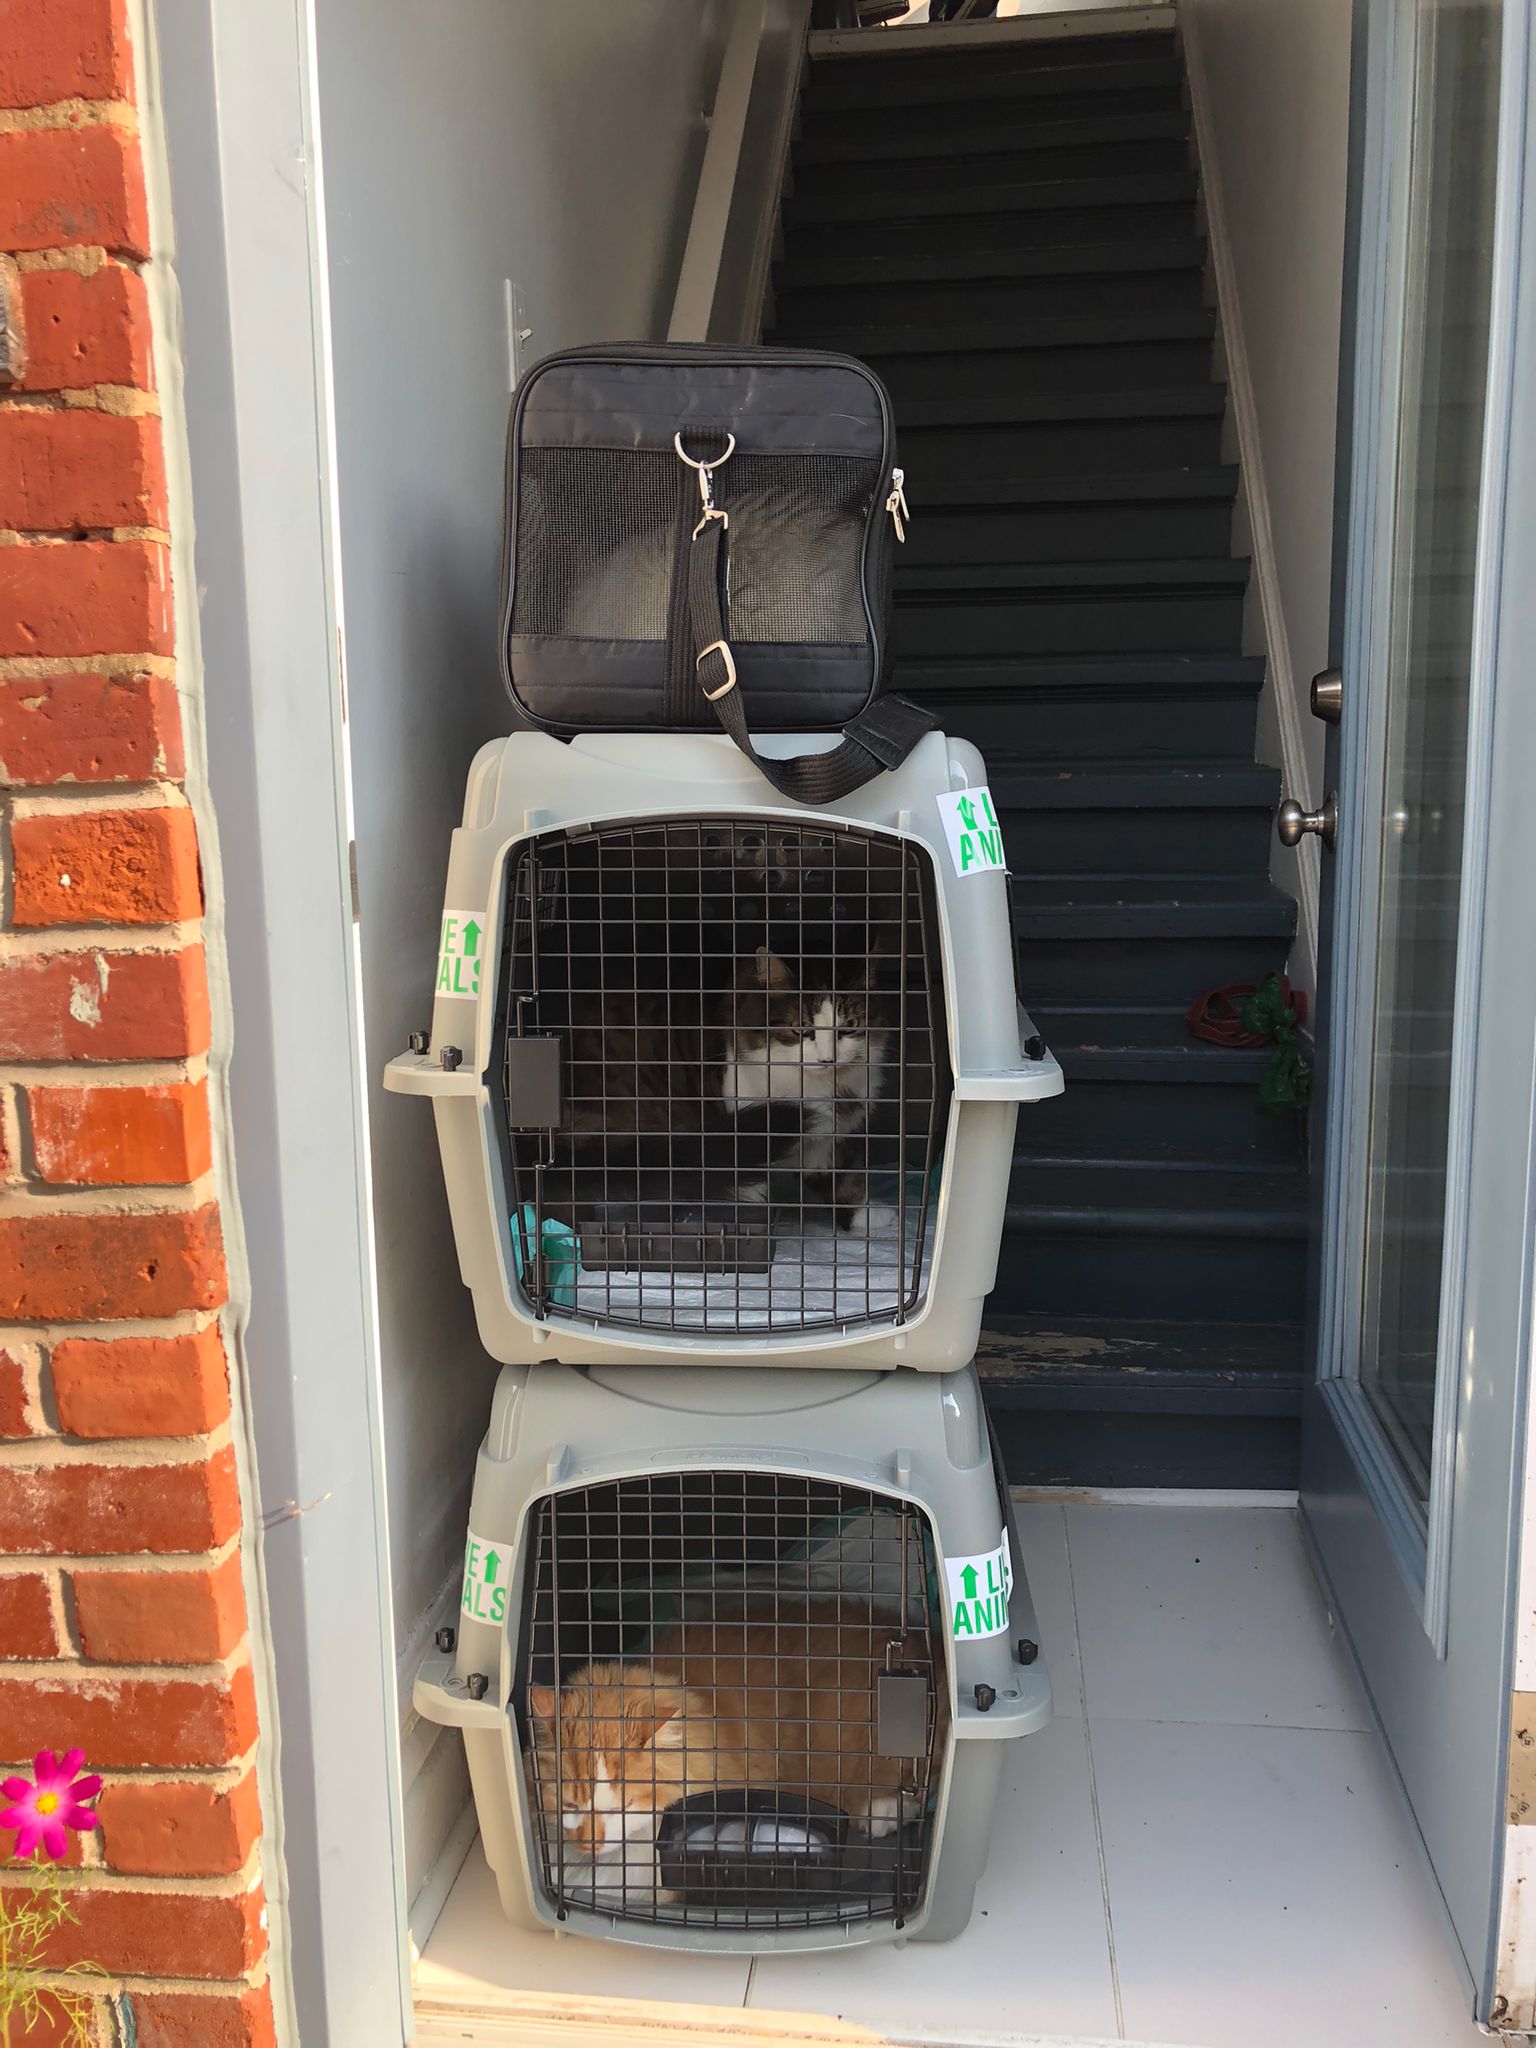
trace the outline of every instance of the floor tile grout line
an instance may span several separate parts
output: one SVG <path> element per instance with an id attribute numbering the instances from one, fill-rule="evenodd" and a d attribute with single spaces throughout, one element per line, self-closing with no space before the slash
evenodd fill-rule
<path id="1" fill-rule="evenodd" d="M 1086 1671 L 1072 1562 L 1069 1520 L 1064 1504 L 1061 1509 L 1063 1542 L 1072 1615 L 1084 1738 L 1096 1851 L 1100 1880 L 1105 1933 L 1118 2039 L 1126 2040 L 1125 2024 L 1116 1950 L 1087 1693 Z"/>

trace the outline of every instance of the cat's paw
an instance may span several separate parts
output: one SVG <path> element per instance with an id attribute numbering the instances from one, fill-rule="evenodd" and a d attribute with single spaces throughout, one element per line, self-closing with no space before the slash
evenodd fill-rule
<path id="1" fill-rule="evenodd" d="M 894 1229 L 897 1221 L 897 1212 L 893 1207 L 881 1204 L 866 1204 L 853 1209 L 847 1226 L 850 1235 L 867 1238 L 879 1235 Z"/>
<path id="2" fill-rule="evenodd" d="M 892 1793 L 872 1796 L 864 1823 L 867 1832 L 872 1838 L 880 1839 L 896 1831 L 900 1824 L 901 1812 L 901 1799 L 899 1794 Z"/>

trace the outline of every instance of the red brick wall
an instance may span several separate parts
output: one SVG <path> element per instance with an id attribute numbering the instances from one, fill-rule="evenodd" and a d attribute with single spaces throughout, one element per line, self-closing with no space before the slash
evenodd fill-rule
<path id="1" fill-rule="evenodd" d="M 275 2039 L 264 1967 L 268 1940 L 258 1867 L 257 1710 L 241 1565 L 241 1497 L 232 1442 L 229 1368 L 219 1322 L 227 1286 L 206 1077 L 210 1037 L 197 826 L 187 802 L 168 559 L 165 477 L 144 278 L 149 233 L 123 0 L 0 0 L 0 275 L 26 344 L 20 375 L 0 381 L 0 766 L 4 883 L 0 957 L 0 1686 L 0 1764 L 24 1768 L 37 1748 L 79 1745 L 106 1778 L 100 1835 L 85 1838 L 76 1897 L 80 1921 L 57 1939 L 56 1959 L 88 1958 L 112 1975 L 96 2019 L 102 2043 L 129 2037 L 108 2008 L 129 2001 L 139 2048 L 263 2048 Z"/>

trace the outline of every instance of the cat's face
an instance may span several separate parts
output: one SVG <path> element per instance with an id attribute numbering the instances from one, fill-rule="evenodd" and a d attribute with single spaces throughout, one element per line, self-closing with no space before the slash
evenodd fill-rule
<path id="1" fill-rule="evenodd" d="M 690 1696 L 681 1686 L 659 1681 L 653 1672 L 612 1662 L 588 1665 L 559 1687 L 531 1687 L 536 1775 L 548 1828 L 561 1831 L 574 1849 L 592 1855 L 633 1842 L 652 1843 L 659 1812 L 677 1797 Z"/>
<path id="2" fill-rule="evenodd" d="M 871 1077 L 885 1057 L 889 1034 L 875 1024 L 867 963 L 855 963 L 831 978 L 855 985 L 801 989 L 784 959 L 761 946 L 753 958 L 741 965 L 727 1000 L 728 1051 L 722 1090 L 727 1099 L 822 1099 L 837 1095 L 860 1097 L 875 1093 Z"/>

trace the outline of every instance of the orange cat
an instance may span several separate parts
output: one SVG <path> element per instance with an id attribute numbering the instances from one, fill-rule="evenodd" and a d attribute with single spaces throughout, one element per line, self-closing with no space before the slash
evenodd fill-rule
<path id="1" fill-rule="evenodd" d="M 734 1786 L 775 1786 L 838 1806 L 878 1836 L 920 1812 L 919 1795 L 901 1791 L 912 1761 L 875 1754 L 875 1679 L 889 1665 L 922 1665 L 929 1654 L 922 1636 L 830 1602 L 737 1604 L 734 1613 L 679 1624 L 665 1631 L 645 1660 L 591 1663 L 574 1673 L 561 1688 L 532 1687 L 536 1773 L 548 1824 L 586 1854 L 654 1840 L 661 1810 L 686 1795 Z M 560 1757 L 558 1782 L 555 1765 L 557 1715 Z"/>

